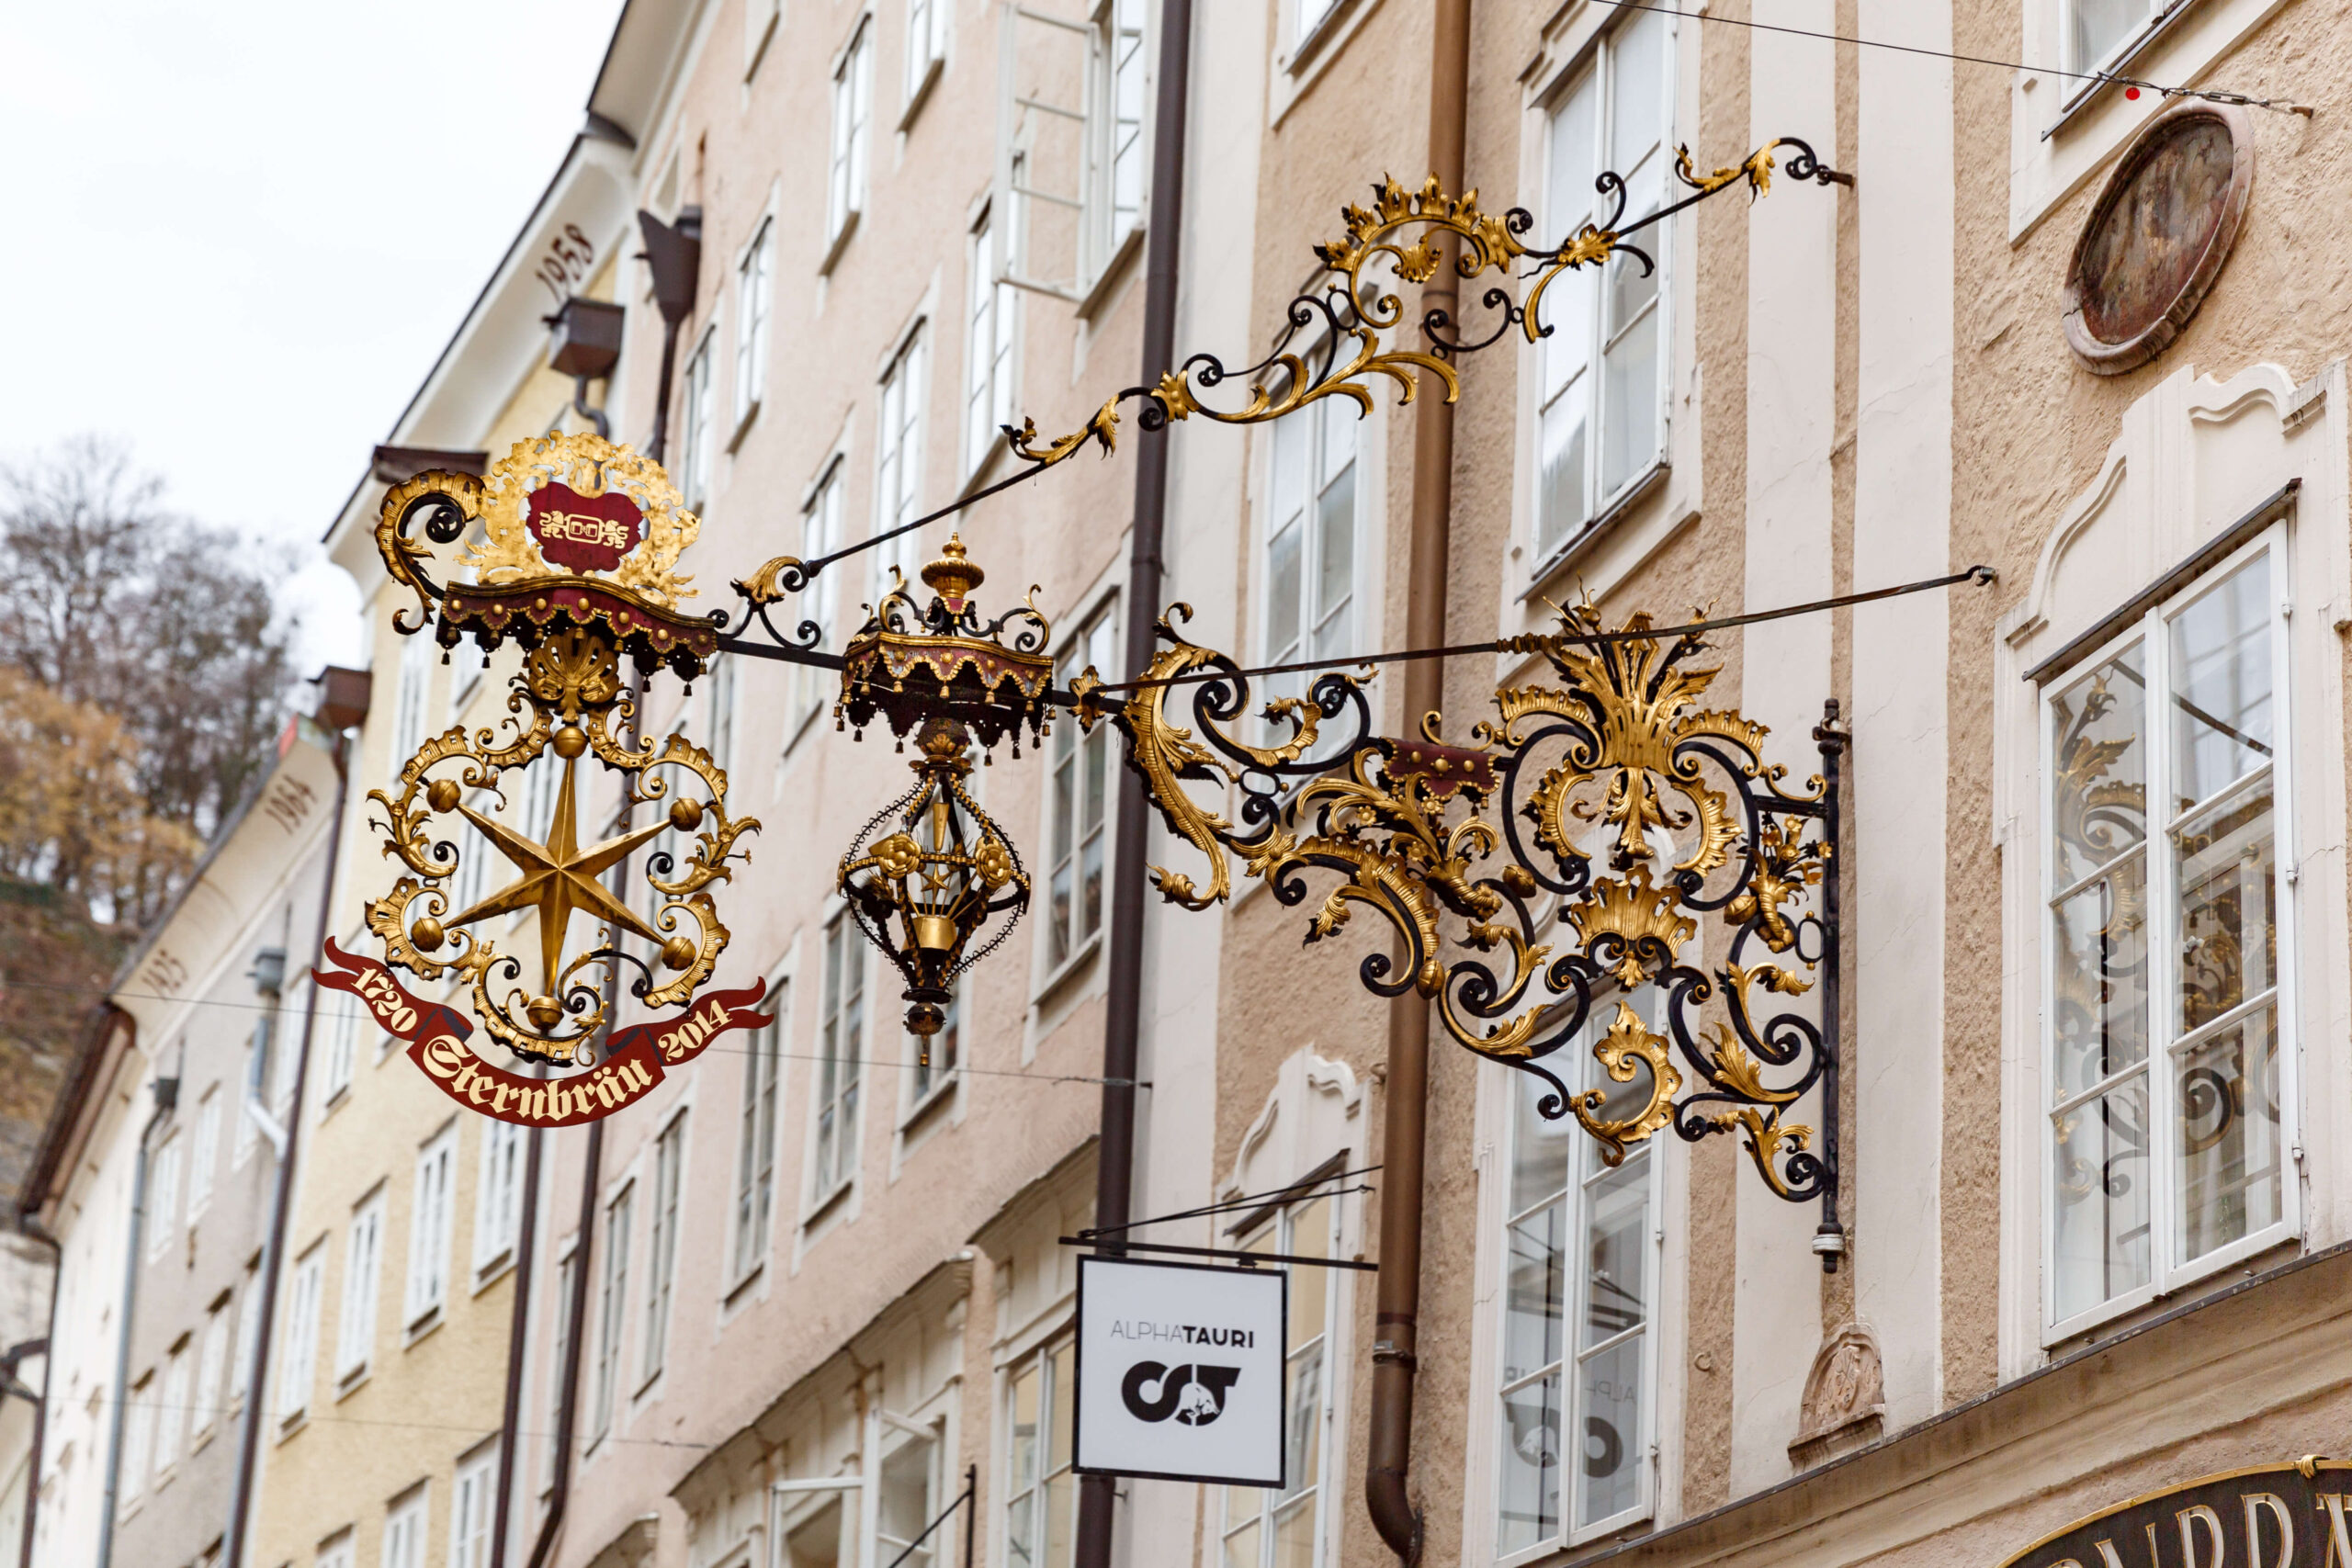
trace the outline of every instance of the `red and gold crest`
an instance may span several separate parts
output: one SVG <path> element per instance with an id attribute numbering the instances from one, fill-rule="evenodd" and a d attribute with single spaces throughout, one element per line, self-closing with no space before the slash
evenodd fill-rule
<path id="1" fill-rule="evenodd" d="M 417 593 L 423 615 L 395 626 L 453 648 L 469 638 L 486 654 L 511 640 L 525 651 L 501 725 L 469 730 L 463 723 L 428 739 L 402 763 L 394 787 L 370 792 L 385 849 L 406 871 L 366 912 L 384 963 L 328 951 L 342 968 L 320 972 L 321 983 L 356 993 L 431 1077 L 461 1102 L 521 1125 L 562 1125 L 607 1114 L 651 1089 L 662 1066 L 691 1058 L 718 1032 L 766 1022 L 749 1008 L 760 990 L 715 993 L 696 1003 L 729 939 L 713 897 L 755 820 L 728 815 L 726 773 L 683 732 L 640 744 L 629 730 L 635 705 L 621 664 L 695 679 L 717 652 L 719 621 L 678 611 L 690 592 L 675 563 L 700 527 L 656 462 L 591 434 L 554 434 L 520 441 L 483 476 L 428 471 L 390 491 L 376 533 L 390 574 Z M 453 896 L 461 853 L 487 851 L 511 864 L 513 880 L 460 908 Z M 466 1044 L 474 1021 L 497 1043 L 526 1060 L 581 1071 L 580 1080 L 526 1078 L 479 1060 Z M 650 1010 L 685 1009 L 681 1020 L 634 1026 L 595 1044 L 623 985 Z M 618 821 L 601 833 L 580 770 L 590 761 L 620 776 Z M 519 781 L 534 766 L 559 770 L 546 823 L 521 822 Z M 471 1013 L 411 997 L 389 971 L 462 983 Z M 537 918 L 536 954 L 504 954 L 490 933 L 493 918 L 526 912 Z M 665 830 L 691 841 L 682 853 L 630 858 Z M 574 914 L 587 917 L 597 935 L 584 952 L 568 946 Z M 451 817 L 474 828 L 477 846 L 461 852 Z M 432 547 L 463 544 L 445 575 Z"/>

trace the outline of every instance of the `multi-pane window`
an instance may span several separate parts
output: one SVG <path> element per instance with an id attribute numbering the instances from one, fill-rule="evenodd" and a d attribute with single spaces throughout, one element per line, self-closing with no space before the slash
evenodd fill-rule
<path id="1" fill-rule="evenodd" d="M 347 1528 L 321 1545 L 314 1562 L 314 1568 L 353 1568 L 356 1561 L 356 1546 L 351 1530 Z"/>
<path id="2" fill-rule="evenodd" d="M 350 1088 L 355 1072 L 361 1021 L 361 1003 L 356 997 L 339 991 L 321 999 L 325 1015 L 326 1034 L 321 1103 L 330 1103 Z M 469 899 L 467 896 L 469 886 L 478 888 L 482 874 L 477 870 L 469 886 L 465 880 L 469 863 L 482 860 L 484 846 L 470 842 L 462 850 L 459 869 L 460 885 L 452 908 L 461 910 L 481 897 L 478 889 Z"/>
<path id="3" fill-rule="evenodd" d="M 158 1257 L 169 1248 L 176 1234 L 178 1222 L 182 1141 L 175 1133 L 168 1136 L 151 1157 L 148 1187 L 147 1243 L 151 1257 Z"/>
<path id="4" fill-rule="evenodd" d="M 1556 1547 L 1644 1516 L 1650 1503 L 1651 1307 L 1657 1272 L 1651 1145 L 1636 1144 L 1614 1169 L 1572 1119 L 1544 1120 L 1528 1084 L 1516 1079 L 1506 1086 L 1512 1105 L 1499 1366 L 1497 1557 Z M 1585 1062 L 1589 1088 L 1603 1092 L 1602 1115 L 1630 1116 L 1647 1092 L 1647 1082 L 1616 1085 L 1581 1044 L 1562 1054 Z M 1621 1004 L 1604 998 L 1595 1010 L 1614 1020 Z"/>
<path id="5" fill-rule="evenodd" d="M 734 420 L 739 426 L 755 412 L 764 396 L 772 296 L 773 257 L 773 223 L 764 220 L 739 265 L 737 284 L 737 353 Z"/>
<path id="6" fill-rule="evenodd" d="M 477 1187 L 472 1263 L 478 1280 L 501 1266 L 512 1255 L 516 1243 L 525 1153 L 525 1129 L 509 1123 L 485 1119 L 481 1145 L 481 1168 Z"/>
<path id="7" fill-rule="evenodd" d="M 2291 1143 L 2290 910 L 2278 873 L 2286 860 L 2284 549 L 2274 534 L 2237 561 L 2149 612 L 2083 670 L 2053 682 L 2046 700 L 2048 1027 L 2048 1318 L 2053 1327 L 2134 1303 L 2290 1233 L 2293 1188 L 2284 1159 Z"/>
<path id="8" fill-rule="evenodd" d="M 1079 725 L 1056 726 L 1049 788 L 1047 959 L 1055 969 L 1067 963 L 1095 937 L 1102 920 L 1109 773 L 1109 732 L 1102 726 L 1081 736 Z M 1062 655 L 1056 678 L 1062 685 L 1090 664 L 1104 673 L 1117 669 L 1113 610 L 1107 606 L 1084 626 Z"/>
<path id="9" fill-rule="evenodd" d="M 2114 64 L 2117 57 L 2168 14 L 2182 7 L 2183 0 L 2065 0 L 2067 68 L 2077 72 L 2095 72 Z M 2070 83 L 2070 93 L 2082 85 Z"/>
<path id="10" fill-rule="evenodd" d="M 836 65 L 833 77 L 828 194 L 828 237 L 838 240 L 865 204 L 866 195 L 872 66 L 872 27 L 864 20 Z"/>
<path id="11" fill-rule="evenodd" d="M 947 15 L 952 0 L 908 0 L 905 83 L 905 93 L 910 104 L 922 92 L 935 65 L 944 58 Z"/>
<path id="12" fill-rule="evenodd" d="M 388 1508 L 379 1568 L 424 1568 L 429 1497 L 426 1485 L 422 1483 L 395 1502 Z"/>
<path id="13" fill-rule="evenodd" d="M 1330 1287 L 1329 1268 L 1290 1268 L 1289 1336 L 1285 1349 L 1284 1484 L 1283 1488 L 1226 1487 L 1221 1525 L 1224 1568 L 1312 1568 L 1320 1562 L 1319 1529 L 1330 1416 L 1330 1345 L 1339 1301 Z M 1318 1197 L 1288 1206 L 1253 1231 L 1240 1245 L 1241 1251 L 1315 1258 L 1336 1257 L 1338 1205 L 1333 1198 Z"/>
<path id="14" fill-rule="evenodd" d="M 259 1259 L 258 1254 L 245 1266 L 237 1299 L 232 1308 L 239 1315 L 229 1371 L 229 1388 L 232 1404 L 242 1404 L 249 1392 L 258 1347 L 258 1314 L 255 1308 L 258 1300 Z M 288 1323 L 292 1320 L 289 1291 Z"/>
<path id="15" fill-rule="evenodd" d="M 125 1509 L 143 1493 L 150 1464 L 154 1435 L 156 1386 L 154 1375 L 151 1371 L 130 1385 L 126 1407 L 119 1491 Z"/>
<path id="16" fill-rule="evenodd" d="M 1552 331 L 1537 349 L 1535 545 L 1538 562 L 1547 561 L 1642 480 L 1662 458 L 1664 428 L 1661 326 L 1668 254 L 1667 232 L 1663 227 L 1645 231 L 1640 244 L 1658 266 L 1648 274 L 1638 258 L 1622 252 L 1600 266 L 1572 269 L 1556 276 L 1546 294 L 1545 315 Z M 1602 173 L 1613 172 L 1625 181 L 1623 227 L 1658 209 L 1666 190 L 1671 86 L 1669 35 L 1665 16 L 1640 11 L 1604 35 L 1591 61 L 1558 97 L 1548 119 L 1544 231 L 1548 244 L 1609 219 L 1619 198 L 1596 188 Z"/>
<path id="17" fill-rule="evenodd" d="M 231 1303 L 225 1298 L 209 1311 L 198 1351 L 198 1362 L 190 1418 L 193 1429 L 199 1433 L 210 1429 L 223 1414 L 221 1401 L 232 1337 L 230 1321 Z"/>
<path id="18" fill-rule="evenodd" d="M 829 461 L 803 509 L 799 559 L 814 562 L 842 547 L 845 499 L 845 461 L 837 456 Z M 797 671 L 794 718 L 786 730 L 787 746 L 796 736 L 802 723 L 818 712 L 839 688 L 839 680 L 812 666 L 803 666 Z M 832 635 L 836 600 L 834 573 L 820 572 L 800 597 L 800 616 L 820 627 L 819 647 L 827 646 Z"/>
<path id="19" fill-rule="evenodd" d="M 459 1462 L 453 1480 L 450 1547 L 447 1560 L 449 1568 L 488 1568 L 491 1559 L 491 1540 L 494 1516 L 494 1497 L 498 1454 L 495 1441 L 483 1451 Z"/>
<path id="20" fill-rule="evenodd" d="M 884 372 L 879 390 L 875 532 L 877 536 L 910 524 L 920 513 L 919 497 L 922 482 L 922 414 L 925 392 L 925 336 L 920 326 L 907 338 Z M 888 592 L 893 584 L 892 568 L 911 581 L 919 554 L 920 537 L 910 532 L 884 542 L 876 551 L 876 596 Z"/>
<path id="21" fill-rule="evenodd" d="M 999 280 L 994 253 L 994 212 L 984 211 L 971 236 L 967 305 L 965 462 L 967 472 L 977 470 L 996 448 L 1001 427 L 1013 421 L 1015 337 L 1018 325 L 1018 290 L 1010 283 Z"/>
<path id="22" fill-rule="evenodd" d="M 959 990 L 947 1003 L 941 1027 L 926 1043 L 920 1037 L 910 1037 L 910 1047 L 914 1059 L 910 1077 L 909 1104 L 916 1107 L 946 1086 L 957 1065 L 960 1045 L 962 994 Z"/>
<path id="23" fill-rule="evenodd" d="M 1145 175 L 1143 134 L 1146 0 L 1096 0 L 1091 20 L 1085 240 L 1083 276 L 1099 277 L 1142 217 Z"/>
<path id="24" fill-rule="evenodd" d="M 1347 655 L 1356 651 L 1357 411 L 1352 401 L 1325 398 L 1272 424 L 1270 493 L 1262 583 L 1265 662 L 1285 663 Z M 1274 695 L 1304 696 L 1312 677 L 1295 674 L 1275 679 Z M 1279 722 L 1275 732 L 1286 739 L 1292 726 Z"/>
<path id="25" fill-rule="evenodd" d="M 639 1376 L 649 1382 L 663 1367 L 674 1280 L 680 1214 L 680 1192 L 687 1117 L 683 1111 L 670 1121 L 656 1139 L 647 1269 L 647 1293 Z"/>
<path id="26" fill-rule="evenodd" d="M 388 772 L 395 776 L 424 739 L 427 691 L 432 673 L 435 645 L 430 638 L 411 637 L 403 639 L 392 717 Z"/>
<path id="27" fill-rule="evenodd" d="M 605 1219 L 606 1242 L 600 1289 L 596 1374 L 590 1430 L 593 1437 L 601 1438 L 610 1428 L 620 1375 L 633 1221 L 634 1184 L 627 1187 L 607 1205 Z"/>
<path id="28" fill-rule="evenodd" d="M 1291 36 L 1294 47 L 1309 38 L 1338 5 L 1338 0 L 1291 0 L 1293 21 Z"/>
<path id="29" fill-rule="evenodd" d="M 457 1131 L 453 1124 L 426 1145 L 418 1156 L 411 1224 L 407 1281 L 404 1296 L 404 1321 L 412 1326 L 442 1306 L 446 1297 L 450 1246 Z"/>
<path id="30" fill-rule="evenodd" d="M 571 1323 L 570 1307 L 575 1269 L 580 1267 L 576 1235 L 558 1258 L 556 1272 L 551 1348 L 547 1365 L 548 1406 L 543 1428 L 548 1438 L 542 1450 L 538 1487 L 543 1497 L 552 1489 L 559 1450 L 553 1440 L 561 1410 L 573 1393 L 564 1383 L 566 1363 L 570 1353 Z"/>
<path id="31" fill-rule="evenodd" d="M 856 1163 L 864 1033 L 865 941 L 846 914 L 837 917 L 826 930 L 823 1009 L 820 1022 L 811 1196 L 820 1201 L 853 1178 Z"/>
<path id="32" fill-rule="evenodd" d="M 160 1479 L 178 1462 L 181 1439 L 189 1418 L 188 1399 L 191 1366 L 186 1345 L 172 1350 L 167 1359 L 157 1402 L 153 1467 Z"/>
<path id="33" fill-rule="evenodd" d="M 289 1281 L 286 1327 L 281 1344 L 279 1376 L 278 1416 L 288 1422 L 307 1409 L 315 1378 L 321 1292 L 325 1248 L 322 1241 L 297 1262 Z M 248 1294 L 248 1319 L 254 1317 Z"/>
<path id="34" fill-rule="evenodd" d="M 212 1190 L 219 1153 L 222 1097 L 218 1084 L 208 1087 L 198 1100 L 189 1155 L 187 1211 L 191 1222 L 205 1209 Z"/>
<path id="35" fill-rule="evenodd" d="M 347 1235 L 335 1364 L 338 1382 L 353 1380 L 367 1370 L 375 1339 L 384 1216 L 384 1199 L 380 1190 L 355 1209 Z"/>
<path id="36" fill-rule="evenodd" d="M 946 1539 L 938 1531 L 918 1541 L 938 1515 L 940 1435 L 935 1426 L 931 1432 L 908 1435 L 881 1461 L 876 1511 L 876 1537 L 882 1552 L 878 1563 L 901 1568 L 928 1568 L 940 1560 Z"/>
<path id="37" fill-rule="evenodd" d="M 699 514 L 707 504 L 715 459 L 714 394 L 712 379 L 713 335 L 707 332 L 686 363 L 681 387 L 680 449 L 675 468 L 686 508 Z"/>
<path id="38" fill-rule="evenodd" d="M 715 764 L 723 772 L 730 766 L 737 703 L 737 687 L 734 660 L 718 660 L 706 677 L 707 687 L 708 720 L 707 730 L 709 750 Z"/>
<path id="39" fill-rule="evenodd" d="M 781 1042 L 789 1019 L 789 987 L 780 984 L 773 995 L 773 1022 L 752 1033 L 744 1055 L 743 1096 L 740 1114 L 730 1270 L 739 1279 L 765 1258 L 773 1203 Z"/>
<path id="40" fill-rule="evenodd" d="M 1073 1560 L 1077 1479 L 1071 1468 L 1076 1382 L 1074 1341 L 1066 1339 L 1026 1359 L 1012 1375 L 1008 1392 L 1008 1454 L 1006 1531 L 1008 1561 L 1014 1568 L 1066 1568 Z"/>

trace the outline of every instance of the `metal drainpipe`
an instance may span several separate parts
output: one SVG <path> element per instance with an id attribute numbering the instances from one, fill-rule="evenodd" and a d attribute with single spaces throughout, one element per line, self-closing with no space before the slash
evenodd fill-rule
<path id="1" fill-rule="evenodd" d="M 141 1133 L 134 1160 L 132 1192 L 108 1426 L 108 1446 L 96 1562 L 97 1568 L 111 1568 L 128 1396 L 128 1379 L 140 1262 L 142 1249 L 150 1145 L 153 1133 L 169 1119 L 175 1105 L 179 1081 L 177 1076 L 153 1079 L 154 1110 Z"/>
<path id="2" fill-rule="evenodd" d="M 51 1299 L 44 1353 L 43 1383 L 33 1411 L 19 1561 L 19 1568 L 30 1568 L 33 1559 L 40 1487 L 40 1475 L 46 1432 L 46 1416 L 51 1386 L 60 1280 L 62 1274 L 62 1243 L 48 1232 L 29 1214 L 20 1216 L 18 1233 L 50 1248 L 52 1259 Z"/>
<path id="3" fill-rule="evenodd" d="M 1409 1477 L 1420 1264 L 1430 1018 L 1428 1000 L 1413 990 L 1391 1003 L 1385 1100 L 1376 1310 L 1365 1492 L 1368 1512 L 1384 1540 L 1407 1565 L 1419 1563 L 1423 1541 L 1422 1519 L 1410 1496 Z M 1434 394 L 1419 400 L 1416 418 L 1406 624 L 1407 646 L 1440 646 L 1446 640 L 1454 407 Z M 1433 0 L 1429 141 L 1430 170 L 1451 196 L 1463 190 L 1471 0 Z M 1408 662 L 1403 678 L 1405 733 L 1415 736 L 1422 716 L 1443 705 L 1442 660 Z M 1440 260 L 1423 292 L 1423 310 L 1441 310 L 1458 319 L 1457 242 L 1442 234 Z"/>
<path id="4" fill-rule="evenodd" d="M 1142 979 L 1145 875 L 1149 808 L 1136 773 L 1120 768 L 1114 836 L 1102 1091 L 1094 1224 L 1100 1228 L 1125 1224 L 1131 1216 Z M 1152 386 L 1173 363 L 1181 243 L 1193 7 L 1190 0 L 1162 0 L 1146 265 L 1142 384 Z M 1150 660 L 1162 584 L 1167 486 L 1172 433 L 1163 428 L 1157 439 L 1142 442 L 1138 454 L 1125 616 L 1125 658 L 1128 671 L 1140 672 Z M 1115 1482 L 1107 1475 L 1081 1477 L 1074 1568 L 1108 1568 L 1113 1546 Z"/>
<path id="5" fill-rule="evenodd" d="M 290 1113 L 287 1121 L 273 1182 L 271 1224 L 259 1272 L 260 1300 L 252 1361 L 247 1372 L 245 1404 L 225 1538 L 223 1568 L 243 1568 L 261 1430 L 266 1418 L 266 1377 L 277 1294 L 277 1282 L 289 1219 L 308 1074 L 320 987 L 313 982 L 307 998 L 299 1041 Z M 337 777 L 317 924 L 321 943 L 330 931 L 348 792 L 349 744 L 347 732 L 336 732 L 331 752 Z"/>
<path id="6" fill-rule="evenodd" d="M 554 1475 L 547 1516 L 528 1559 L 528 1568 L 540 1568 L 550 1553 L 567 1509 L 571 1475 L 578 1387 L 597 1193 L 601 1182 L 602 1120 L 591 1123 L 583 1154 L 583 1176 L 573 1256 L 565 1359 L 560 1373 Z M 674 225 L 666 225 L 641 209 L 638 215 L 664 333 L 657 378 L 657 405 L 647 454 L 657 464 L 664 461 L 676 344 L 682 323 L 693 311 L 700 258 L 701 211 L 698 207 L 682 208 Z M 510 1326 L 504 1431 L 517 1430 L 528 1314 L 529 1254 L 518 1256 L 517 1300 Z M 513 1442 L 503 1442 L 491 1568 L 504 1568 L 514 1480 Z M 540 1153 L 537 1131 L 526 1161 L 526 1206 L 522 1246 L 527 1248 L 536 1213 Z M 641 671 L 632 677 L 628 745 L 636 747 L 646 687 Z M 617 971 L 608 965 L 603 997 L 607 1035 L 617 1003 Z M 629 861 L 625 859 L 614 868 L 615 883 L 625 887 Z M 620 821 L 626 831 L 634 811 L 625 804 Z"/>

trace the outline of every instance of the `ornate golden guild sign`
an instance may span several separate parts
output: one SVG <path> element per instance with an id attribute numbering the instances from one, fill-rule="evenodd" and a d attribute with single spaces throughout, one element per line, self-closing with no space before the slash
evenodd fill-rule
<path id="1" fill-rule="evenodd" d="M 485 655 L 512 639 L 525 650 L 503 724 L 471 730 L 461 723 L 425 741 L 401 767 L 394 788 L 369 792 L 384 848 L 407 872 L 366 910 L 384 962 L 327 951 L 342 970 L 317 972 L 320 983 L 357 994 L 433 1079 L 461 1102 L 522 1125 L 593 1121 L 650 1091 L 662 1069 L 695 1055 L 720 1032 L 769 1021 L 750 1010 L 763 987 L 698 997 L 729 939 L 712 896 L 756 821 L 727 814 L 727 774 L 682 732 L 639 746 L 623 656 L 642 674 L 664 667 L 691 682 L 718 652 L 718 621 L 679 613 L 689 580 L 676 565 L 700 528 L 658 463 L 589 433 L 521 440 L 483 476 L 430 471 L 390 489 L 375 536 L 392 579 L 417 592 L 422 615 L 394 624 L 409 636 L 430 626 L 445 649 L 470 638 Z M 482 1063 L 465 1044 L 472 1021 L 518 1057 L 581 1073 L 577 1080 L 525 1077 Z M 589 759 L 622 776 L 617 829 L 605 834 L 589 819 L 580 768 Z M 487 850 L 509 863 L 511 881 L 458 908 L 452 894 L 462 854 Z M 659 834 L 693 835 L 682 857 L 655 852 L 642 862 L 643 913 L 605 879 Z M 616 1032 L 594 1052 L 623 980 L 648 1009 L 687 1009 L 683 1019 Z M 515 784 L 532 767 L 558 770 L 546 822 L 523 823 Z M 452 976 L 464 987 L 471 1015 L 409 995 L 386 965 L 434 983 Z M 502 953 L 489 922 L 525 911 L 536 918 L 536 953 Z M 578 914 L 597 936 L 583 952 L 566 946 Z M 463 544 L 446 581 L 430 547 Z M 479 849 L 460 851 L 452 817 L 476 829 Z"/>

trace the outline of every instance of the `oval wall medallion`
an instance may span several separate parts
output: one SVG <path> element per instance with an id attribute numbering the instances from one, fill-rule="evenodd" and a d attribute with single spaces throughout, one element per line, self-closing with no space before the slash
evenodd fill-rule
<path id="1" fill-rule="evenodd" d="M 2155 117 L 2126 152 L 2103 189 L 2075 247 L 2064 287 L 2064 327 L 2069 344 L 2086 367 L 2099 374 L 2120 374 L 2153 359 L 2178 335 L 2210 290 L 2238 233 L 2255 171 L 2251 120 L 2240 107 L 2184 100 Z"/>

